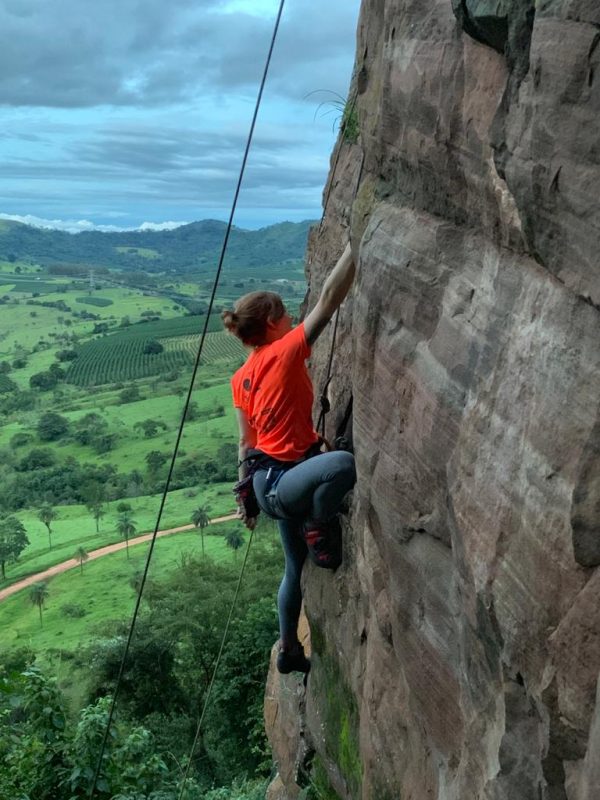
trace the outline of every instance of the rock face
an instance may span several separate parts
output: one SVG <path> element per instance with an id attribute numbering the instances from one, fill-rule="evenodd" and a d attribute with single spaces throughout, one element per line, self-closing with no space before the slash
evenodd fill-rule
<path id="1" fill-rule="evenodd" d="M 600 320 L 600 6 L 591 0 L 362 0 L 354 86 L 360 134 L 356 144 L 341 141 L 324 223 L 311 237 L 307 265 L 312 305 L 349 229 L 358 265 L 357 285 L 341 316 L 331 393 L 330 437 L 349 415 L 359 477 L 345 531 L 345 564 L 333 575 L 308 566 L 304 576 L 306 610 L 312 637 L 313 667 L 306 690 L 292 703 L 282 681 L 280 713 L 297 717 L 297 723 L 270 729 L 276 760 L 285 767 L 271 796 L 387 800 L 591 800 L 600 796 Z M 313 375 L 320 387 L 330 344 L 325 333 L 313 351 Z"/>

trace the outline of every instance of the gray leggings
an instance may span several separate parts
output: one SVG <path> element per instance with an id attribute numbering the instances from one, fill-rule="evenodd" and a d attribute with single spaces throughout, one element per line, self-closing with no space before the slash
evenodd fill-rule
<path id="1" fill-rule="evenodd" d="M 297 629 L 302 600 L 301 581 L 302 568 L 307 554 L 307 549 L 302 534 L 303 522 L 323 523 L 335 515 L 340 508 L 343 498 L 356 482 L 354 455 L 344 451 L 334 451 L 313 457 L 289 470 L 268 476 L 268 470 L 260 470 L 255 473 L 253 484 L 259 504 L 266 513 L 277 520 L 285 556 L 285 572 L 278 592 L 278 604 L 281 641 L 286 649 L 293 648 L 298 642 Z"/>

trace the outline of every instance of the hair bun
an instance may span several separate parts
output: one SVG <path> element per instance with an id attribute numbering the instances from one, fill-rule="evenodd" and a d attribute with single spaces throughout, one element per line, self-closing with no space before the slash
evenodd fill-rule
<path id="1" fill-rule="evenodd" d="M 224 310 L 221 314 L 221 318 L 225 327 L 231 332 L 236 332 L 239 322 L 239 318 L 237 314 L 233 311 L 229 310 Z"/>

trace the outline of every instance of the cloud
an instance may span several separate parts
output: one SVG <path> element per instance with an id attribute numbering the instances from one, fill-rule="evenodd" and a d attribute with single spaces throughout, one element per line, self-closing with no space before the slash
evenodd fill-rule
<path id="1" fill-rule="evenodd" d="M 187 222 L 177 222 L 171 221 L 160 223 L 145 222 L 136 228 L 96 224 L 88 220 L 43 219 L 32 215 L 15 215 L 0 213 L 0 220 L 16 221 L 34 227 L 44 229 L 54 229 L 72 233 L 77 233 L 85 231 L 119 232 L 136 230 L 145 231 L 157 231 L 172 230 L 187 224 Z"/>
<path id="2" fill-rule="evenodd" d="M 0 132 L 0 210 L 18 217 L 33 216 L 47 225 L 79 230 L 92 226 L 137 228 L 143 219 L 154 225 L 173 220 L 228 216 L 277 7 L 277 0 L 147 0 L 98 0 L 83 7 L 79 0 L 0 0 L 0 105 L 11 106 Z M 327 5 L 288 0 L 249 158 L 236 221 L 250 225 L 318 216 L 338 112 L 326 102 L 334 95 L 309 92 L 321 89 L 345 95 L 351 75 L 358 0 L 330 0 Z"/>
<path id="3" fill-rule="evenodd" d="M 271 2 L 272 15 L 266 16 L 267 3 L 258 5 L 260 13 L 250 13 L 251 4 L 233 6 L 216 0 L 143 0 L 101 0 L 82 6 L 80 0 L 56 0 L 52 3 L 41 3 L 37 0 L 4 0 L 0 5 L 0 104 L 18 106 L 91 107 L 106 104 L 121 106 L 159 105 L 191 100 L 195 97 L 253 88 L 260 78 L 278 4 Z M 346 91 L 347 75 L 341 82 L 336 64 L 342 56 L 345 60 L 354 34 L 357 0 L 330 0 L 326 14 L 316 8 L 312 15 L 302 3 L 290 3 L 284 13 L 272 69 L 271 86 L 281 95 L 298 97 L 322 85 L 323 79 L 336 85 L 324 87 Z"/>

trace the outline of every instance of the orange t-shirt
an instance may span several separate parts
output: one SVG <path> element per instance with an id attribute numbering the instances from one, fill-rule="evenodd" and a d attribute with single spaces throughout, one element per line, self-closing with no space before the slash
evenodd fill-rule
<path id="1" fill-rule="evenodd" d="M 312 419 L 313 389 L 305 363 L 311 352 L 306 337 L 303 322 L 294 329 L 275 342 L 256 348 L 241 368 L 236 371 L 231 381 L 234 406 L 243 410 L 257 435 L 256 447 L 270 456 L 285 461 L 294 461 L 301 457 L 311 445 L 319 440 L 314 428 Z"/>

